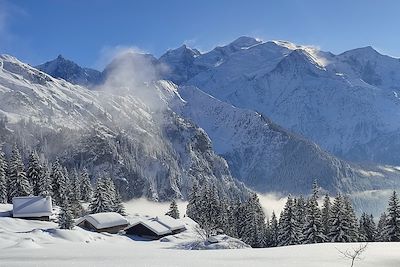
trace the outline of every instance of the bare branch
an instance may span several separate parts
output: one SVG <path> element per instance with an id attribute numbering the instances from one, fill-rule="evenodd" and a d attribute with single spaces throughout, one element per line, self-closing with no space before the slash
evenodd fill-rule
<path id="1" fill-rule="evenodd" d="M 369 243 L 364 243 L 366 244 L 361 244 L 357 247 L 355 248 L 347 249 L 344 251 L 342 251 L 336 248 L 343 258 L 350 259 L 351 261 L 351 267 L 353 267 L 356 260 L 362 260 L 363 258 L 361 257 L 364 252 L 366 251 L 368 244 Z"/>

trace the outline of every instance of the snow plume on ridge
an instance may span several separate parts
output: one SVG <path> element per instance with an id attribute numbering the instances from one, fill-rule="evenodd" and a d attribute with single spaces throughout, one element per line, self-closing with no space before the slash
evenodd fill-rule
<path id="1" fill-rule="evenodd" d="M 130 95 L 138 98 L 149 108 L 153 111 L 161 111 L 166 108 L 159 93 L 152 82 L 159 80 L 161 75 L 166 69 L 164 65 L 157 63 L 157 60 L 151 54 L 144 54 L 142 50 L 132 47 L 127 47 L 125 48 L 120 48 L 115 52 L 114 56 L 103 72 L 104 77 L 104 81 L 98 88 L 99 90 L 108 92 L 122 96 L 126 96 Z"/>

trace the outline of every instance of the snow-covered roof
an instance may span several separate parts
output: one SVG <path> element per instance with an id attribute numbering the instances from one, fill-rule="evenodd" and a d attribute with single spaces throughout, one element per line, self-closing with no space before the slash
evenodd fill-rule
<path id="1" fill-rule="evenodd" d="M 155 218 L 155 220 L 162 224 L 172 231 L 183 229 L 185 229 L 185 227 L 184 223 L 179 220 L 173 218 L 167 215 L 163 216 L 159 216 Z"/>
<path id="2" fill-rule="evenodd" d="M 50 196 L 45 197 L 39 196 L 26 196 L 22 197 L 15 197 L 12 199 L 13 205 L 13 217 L 35 217 L 52 216 L 52 202 Z"/>
<path id="3" fill-rule="evenodd" d="M 90 214 L 83 217 L 77 220 L 76 224 L 79 224 L 86 220 L 87 221 L 97 229 L 101 229 L 113 227 L 115 226 L 128 225 L 129 223 L 125 218 L 118 213 L 114 212 L 104 212 L 102 213 Z"/>
<path id="4" fill-rule="evenodd" d="M 129 225 L 130 226 L 125 229 L 126 230 L 130 228 L 139 224 L 141 224 L 156 234 L 160 236 L 163 235 L 172 233 L 171 232 L 171 230 L 165 226 L 154 219 L 148 220 L 144 220 L 138 219 L 140 220 L 136 220 Z"/>

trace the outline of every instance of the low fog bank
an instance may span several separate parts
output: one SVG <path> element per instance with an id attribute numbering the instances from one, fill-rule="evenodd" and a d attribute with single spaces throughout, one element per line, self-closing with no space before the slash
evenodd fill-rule
<path id="1" fill-rule="evenodd" d="M 135 214 L 153 216 L 158 216 L 163 215 L 169 210 L 170 202 L 155 202 L 144 198 L 140 198 L 138 199 L 134 199 L 124 203 L 125 208 L 127 213 L 130 214 Z M 181 218 L 185 213 L 186 215 L 186 207 L 188 203 L 189 202 L 183 201 L 179 201 L 178 199 L 177 203 Z"/>

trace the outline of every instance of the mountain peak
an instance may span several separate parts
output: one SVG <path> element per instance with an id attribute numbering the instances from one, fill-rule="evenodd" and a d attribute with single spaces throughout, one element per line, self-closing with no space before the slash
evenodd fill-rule
<path id="1" fill-rule="evenodd" d="M 241 36 L 229 44 L 229 46 L 233 46 L 237 48 L 245 48 L 258 44 L 262 43 L 262 41 L 258 39 L 252 37 L 242 36 Z"/>
<path id="2" fill-rule="evenodd" d="M 35 67 L 36 68 L 50 75 L 55 78 L 60 78 L 65 80 L 74 84 L 85 85 L 90 85 L 95 84 L 99 81 L 101 73 L 99 71 L 92 69 L 80 67 L 79 65 L 72 61 L 67 59 L 60 54 L 55 59 L 44 63 Z"/>

